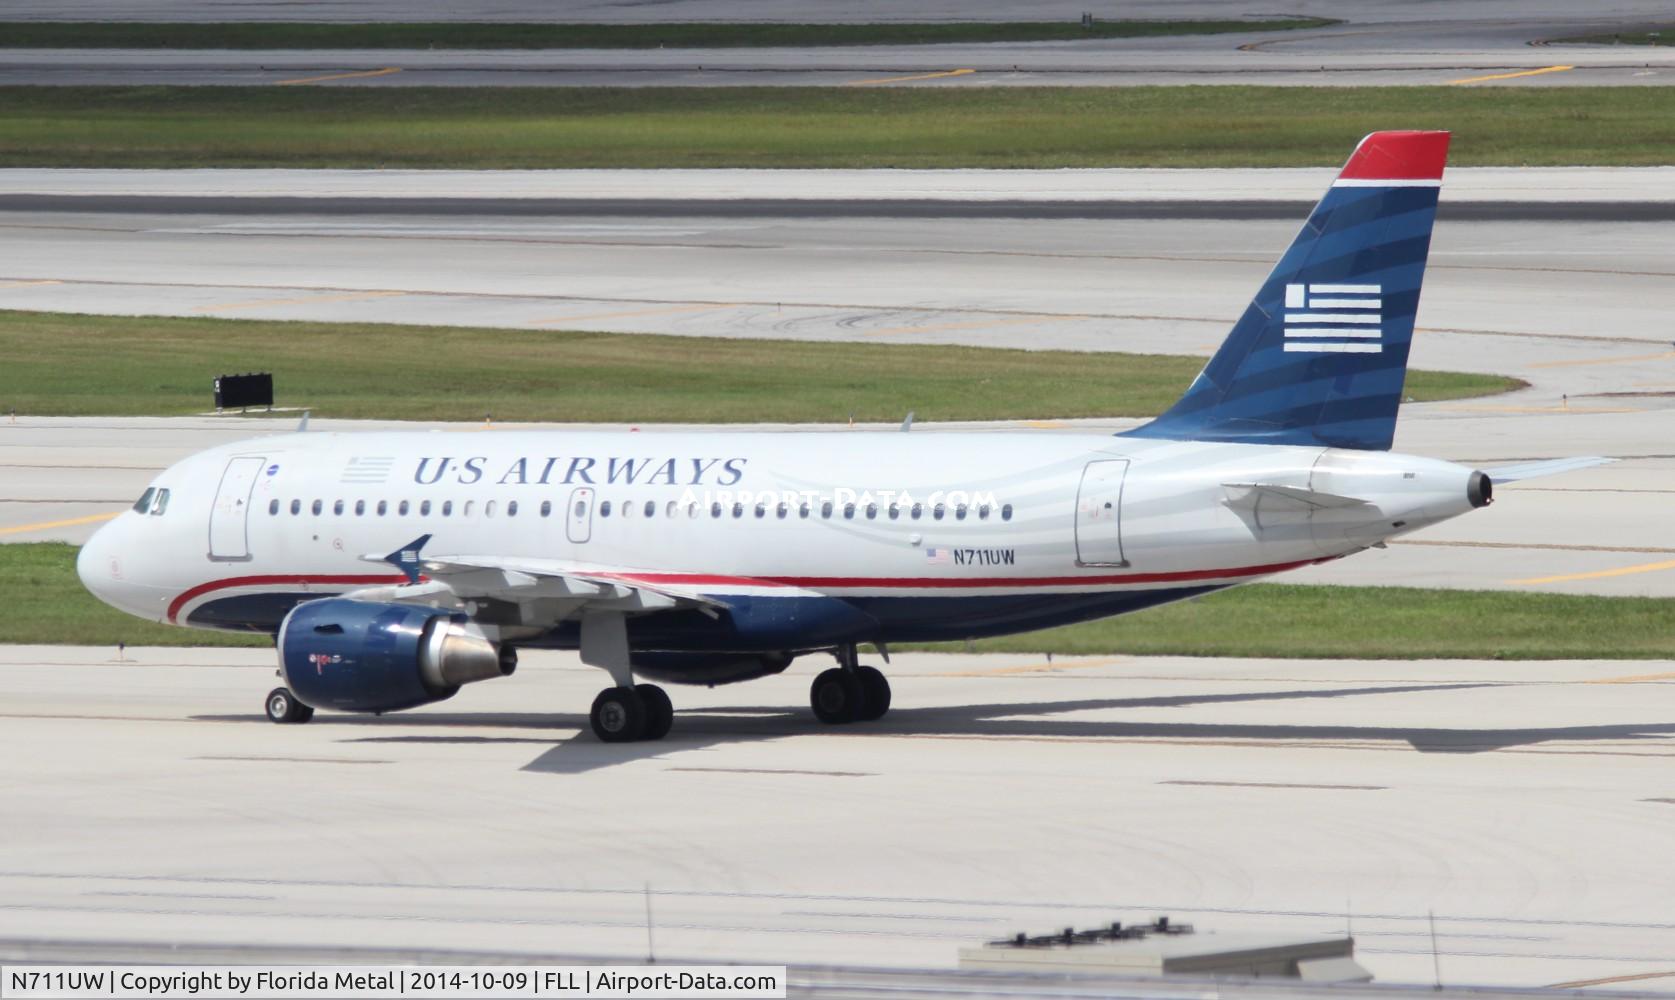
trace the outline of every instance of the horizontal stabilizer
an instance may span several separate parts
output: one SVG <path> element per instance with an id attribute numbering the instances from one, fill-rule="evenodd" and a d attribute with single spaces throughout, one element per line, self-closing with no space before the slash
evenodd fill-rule
<path id="1" fill-rule="evenodd" d="M 1290 509 L 1302 511 L 1364 506 L 1370 502 L 1362 499 L 1285 485 L 1244 483 L 1224 483 L 1229 507 L 1254 509 L 1260 501 L 1266 509 Z"/>
<path id="2" fill-rule="evenodd" d="M 1512 482 L 1575 471 L 1614 462 L 1615 458 L 1592 456 L 1546 460 L 1493 468 L 1484 470 L 1494 484 Z"/>

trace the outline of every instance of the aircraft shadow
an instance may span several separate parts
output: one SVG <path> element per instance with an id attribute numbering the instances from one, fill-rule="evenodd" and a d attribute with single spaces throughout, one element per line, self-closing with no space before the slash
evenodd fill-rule
<path id="1" fill-rule="evenodd" d="M 1615 740 L 1645 740 L 1675 735 L 1675 723 L 1516 728 L 1512 729 L 1208 723 L 1061 718 L 1081 712 L 1454 691 L 1502 686 L 1485 682 L 1335 688 L 1015 702 L 917 708 L 897 707 L 881 721 L 833 728 L 819 723 L 804 709 L 789 710 L 744 706 L 677 712 L 675 728 L 664 741 L 602 745 L 590 734 L 586 716 L 575 713 L 482 713 L 430 712 L 379 717 L 321 714 L 311 724 L 345 729 L 345 743 L 480 744 L 534 745 L 547 748 L 521 770 L 553 774 L 579 773 L 651 758 L 671 759 L 720 745 L 814 734 L 884 737 L 975 737 L 1029 739 L 1164 739 L 1241 742 L 1402 742 L 1421 753 L 1478 753 L 1536 744 Z M 484 728 L 529 730 L 527 735 L 494 735 L 458 731 Z M 262 716 L 195 716 L 206 721 L 262 721 Z M 556 729 L 580 731 L 556 744 L 539 733 Z M 383 727 L 401 728 L 401 733 L 376 734 Z M 449 732 L 418 732 L 414 729 L 456 730 Z"/>

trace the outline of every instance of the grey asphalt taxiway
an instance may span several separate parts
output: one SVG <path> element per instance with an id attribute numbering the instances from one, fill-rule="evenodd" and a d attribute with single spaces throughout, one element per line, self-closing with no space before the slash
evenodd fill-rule
<path id="1" fill-rule="evenodd" d="M 1657 86 L 1675 82 L 1675 48 L 1550 43 L 1557 39 L 1645 29 L 1671 18 L 1662 0 L 1618 0 L 1584 7 L 1555 0 L 1475 0 L 1471 3 L 1390 4 L 1369 0 L 1299 0 L 1283 13 L 1339 19 L 1342 23 L 1314 29 L 1063 42 L 795 48 L 494 51 L 374 50 L 340 51 L 0 50 L 0 84 L 439 86 L 730 86 L 749 85 L 974 86 L 1206 84 L 1338 85 Z M 701 0 L 651 5 L 623 1 L 555 6 L 530 2 L 493 5 L 401 4 L 372 0 L 340 3 L 94 2 L 67 6 L 23 0 L 8 6 L 5 17 L 19 20 L 280 21 L 494 20 L 658 23 L 682 21 L 802 21 L 812 15 L 796 4 Z M 822 22 L 1077 19 L 1091 6 L 1096 16 L 1136 19 L 1244 19 L 1252 16 L 1246 5 L 1212 1 L 1123 3 L 1117 11 L 1085 3 L 889 3 L 850 0 L 818 6 Z"/>
<path id="2" fill-rule="evenodd" d="M 530 654 L 515 677 L 470 686 L 449 702 L 379 718 L 319 714 L 308 726 L 275 727 L 257 709 L 273 679 L 271 651 L 0 648 L 0 957 L 27 954 L 31 940 L 90 945 L 288 948 L 329 959 L 350 950 L 645 958 L 649 893 L 656 953 L 666 959 L 952 968 L 956 948 L 1015 933 L 1168 915 L 1211 931 L 1355 935 L 1359 960 L 1384 982 L 1431 983 L 1435 961 L 1447 985 L 1668 987 L 1675 976 L 1670 769 L 1675 733 L 1665 702 L 1673 677 L 1655 664 L 1287 661 L 900 655 L 891 668 L 897 704 L 880 724 L 822 728 L 805 707 L 807 668 L 737 687 L 675 689 L 676 730 L 660 744 L 601 745 L 585 732 L 584 710 L 604 675 L 564 654 Z"/>

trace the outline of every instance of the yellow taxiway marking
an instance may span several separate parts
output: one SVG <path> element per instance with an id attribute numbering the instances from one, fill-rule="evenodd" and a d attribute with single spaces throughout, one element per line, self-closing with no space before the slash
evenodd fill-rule
<path id="1" fill-rule="evenodd" d="M 1586 366 L 1666 359 L 1675 357 L 1675 352 L 1665 352 L 1651 354 L 1545 362 L 1527 365 L 1527 367 L 1540 369 L 1566 367 Z"/>
<path id="2" fill-rule="evenodd" d="M 401 291 L 368 291 L 361 292 L 279 299 L 268 299 L 210 304 L 194 308 L 194 312 L 210 312 L 268 306 L 295 305 L 309 305 L 319 303 L 347 302 L 396 296 L 407 294 Z"/>
<path id="3" fill-rule="evenodd" d="M 7 535 L 27 533 L 65 527 L 75 526 L 111 520 L 119 516 L 119 512 L 104 513 L 68 519 L 37 523 L 4 528 L 0 528 L 0 535 Z"/>
<path id="4" fill-rule="evenodd" d="M 1584 683 L 1597 684 L 1626 684 L 1655 682 L 1675 680 L 1675 673 L 1659 673 L 1590 680 Z"/>
<path id="5" fill-rule="evenodd" d="M 1675 977 L 1675 971 L 1623 975 L 1554 984 L 1548 989 L 1573 989 L 1612 984 L 1642 981 L 1654 979 Z"/>
<path id="6" fill-rule="evenodd" d="M 1044 320 L 1064 318 L 1039 315 L 1020 316 L 999 319 L 874 329 L 862 331 L 864 336 L 870 337 L 925 333 L 949 330 L 956 330 L 1038 323 Z"/>
<path id="7" fill-rule="evenodd" d="M 0 282 L 0 288 L 13 288 L 64 284 L 62 280 L 43 279 L 41 280 L 17 280 Z"/>
<path id="8" fill-rule="evenodd" d="M 1556 65 L 1536 69 L 1464 78 L 1450 81 L 1450 85 L 1458 85 L 1526 77 L 1573 70 L 1576 67 L 1569 65 Z"/>
<path id="9" fill-rule="evenodd" d="M 863 86 L 888 84 L 960 76 L 974 74 L 976 69 L 968 68 L 950 70 L 917 75 L 872 79 L 848 82 L 844 86 Z"/>
<path id="10" fill-rule="evenodd" d="M 1027 420 L 1023 422 L 1023 426 L 1038 429 L 1060 429 L 1070 426 L 1066 422 L 1058 420 Z"/>
<path id="11" fill-rule="evenodd" d="M 729 308 L 733 308 L 736 304 L 728 303 L 712 303 L 708 304 L 692 304 L 639 309 L 632 310 L 538 319 L 530 322 L 544 325 L 579 322 L 593 320 L 686 312 L 694 312 Z"/>
<path id="12" fill-rule="evenodd" d="M 275 85 L 300 85 L 348 79 L 376 77 L 394 74 L 402 71 L 399 67 L 388 67 L 375 70 L 342 73 L 278 81 Z"/>
<path id="13" fill-rule="evenodd" d="M 1535 585 L 1562 582 L 1608 578 L 1675 569 L 1675 559 L 1604 570 L 1515 580 L 1508 582 L 1520 585 Z"/>

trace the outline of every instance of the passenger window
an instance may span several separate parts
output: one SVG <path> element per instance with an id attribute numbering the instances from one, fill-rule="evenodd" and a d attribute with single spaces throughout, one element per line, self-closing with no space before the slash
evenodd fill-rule
<path id="1" fill-rule="evenodd" d="M 507 503 L 506 514 L 509 517 L 515 517 L 518 511 L 518 503 L 515 499 Z"/>
<path id="2" fill-rule="evenodd" d="M 149 513 L 153 499 L 156 493 L 156 488 L 148 488 L 143 492 L 141 496 L 134 504 L 132 508 L 135 512 L 143 514 Z M 277 501 L 274 501 L 275 508 L 272 512 L 277 513 L 276 509 Z"/>
<path id="3" fill-rule="evenodd" d="M 599 508 L 599 513 L 600 517 L 610 517 L 612 509 L 612 501 L 606 500 L 600 503 Z"/>
<path id="4" fill-rule="evenodd" d="M 695 501 L 687 503 L 687 511 L 689 519 L 696 519 L 699 515 L 699 505 Z"/>
<path id="5" fill-rule="evenodd" d="M 552 508 L 552 504 L 550 500 L 542 501 L 540 508 L 540 515 L 542 518 L 546 518 L 550 516 Z"/>
<path id="6" fill-rule="evenodd" d="M 644 508 L 643 513 L 647 518 L 655 516 L 656 508 L 655 501 L 648 500 L 644 504 Z"/>
<path id="7" fill-rule="evenodd" d="M 878 511 L 878 506 L 874 503 L 869 503 L 866 507 L 865 511 L 866 519 L 871 520 L 876 519 Z"/>
<path id="8" fill-rule="evenodd" d="M 633 502 L 622 502 L 620 505 L 619 515 L 623 517 L 632 517 L 634 508 Z"/>
<path id="9" fill-rule="evenodd" d="M 365 514 L 366 504 L 364 500 L 358 500 L 355 505 L 354 512 L 356 516 L 362 516 Z"/>
<path id="10" fill-rule="evenodd" d="M 485 517 L 491 518 L 495 516 L 497 501 L 491 500 L 485 503 L 484 511 Z"/>
<path id="11" fill-rule="evenodd" d="M 441 509 L 441 513 L 443 517 L 447 517 L 451 516 L 453 507 L 451 499 L 443 502 Z"/>
<path id="12" fill-rule="evenodd" d="M 811 511 L 810 504 L 805 501 L 800 503 L 799 508 L 799 517 L 806 520 L 810 515 Z"/>
<path id="13" fill-rule="evenodd" d="M 833 503 L 829 500 L 822 502 L 821 513 L 822 518 L 828 519 L 832 516 L 833 508 Z"/>
<path id="14" fill-rule="evenodd" d="M 574 507 L 574 516 L 579 519 L 585 517 L 587 512 L 587 506 L 585 501 L 577 501 Z"/>
<path id="15" fill-rule="evenodd" d="M 388 507 L 387 505 L 387 501 L 381 500 L 376 503 L 376 514 L 381 517 L 386 515 Z"/>
<path id="16" fill-rule="evenodd" d="M 344 512 L 345 506 L 344 501 L 340 500 L 335 501 L 333 508 L 334 515 L 341 516 Z"/>
<path id="17" fill-rule="evenodd" d="M 311 506 L 311 515 L 318 516 L 323 513 L 323 500 L 316 499 Z"/>
<path id="18" fill-rule="evenodd" d="M 988 504 L 984 504 L 977 507 L 978 518 L 981 520 L 987 520 L 990 513 L 990 507 Z"/>
<path id="19" fill-rule="evenodd" d="M 765 516 L 766 511 L 766 507 L 764 503 L 758 502 L 754 507 L 754 516 L 759 519 Z"/>
<path id="20" fill-rule="evenodd" d="M 732 515 L 735 519 L 742 518 L 744 511 L 743 503 L 735 502 L 732 507 Z"/>
<path id="21" fill-rule="evenodd" d="M 776 514 L 779 519 L 785 519 L 789 512 L 788 504 L 782 501 L 776 506 Z"/>
<path id="22" fill-rule="evenodd" d="M 901 512 L 899 504 L 892 502 L 888 508 L 888 516 L 890 520 L 898 520 Z"/>
<path id="23" fill-rule="evenodd" d="M 946 505 L 939 503 L 933 509 L 932 515 L 934 520 L 942 520 L 946 512 Z"/>
<path id="24" fill-rule="evenodd" d="M 913 520 L 921 519 L 923 514 L 923 503 L 915 503 L 911 509 L 910 515 Z"/>
<path id="25" fill-rule="evenodd" d="M 956 520 L 964 520 L 967 515 L 968 506 L 964 504 L 960 504 L 955 507 L 955 516 Z"/>
<path id="26" fill-rule="evenodd" d="M 150 513 L 155 516 L 159 516 L 165 513 L 170 499 L 170 489 L 159 489 L 153 501 Z"/>
<path id="27" fill-rule="evenodd" d="M 852 503 L 844 505 L 843 515 L 845 519 L 853 519 L 856 511 L 856 505 Z"/>
<path id="28" fill-rule="evenodd" d="M 1013 507 L 1010 503 L 1002 505 L 1001 510 L 1001 517 L 1003 521 L 1010 521 L 1013 514 Z"/>
<path id="29" fill-rule="evenodd" d="M 722 514 L 722 505 L 718 502 L 712 502 L 711 509 L 711 514 L 712 518 L 720 518 Z"/>
<path id="30" fill-rule="evenodd" d="M 270 501 L 269 510 L 270 515 L 277 515 L 279 512 L 280 502 L 277 498 Z"/>
<path id="31" fill-rule="evenodd" d="M 432 506 L 431 501 L 425 500 L 420 503 L 419 512 L 420 516 L 428 517 L 430 515 Z"/>
<path id="32" fill-rule="evenodd" d="M 461 509 L 461 517 L 470 517 L 474 506 L 474 501 L 469 500 L 464 502 Z"/>
<path id="33" fill-rule="evenodd" d="M 676 516 L 678 509 L 678 501 L 671 500 L 667 502 L 665 510 L 665 516 L 671 518 Z"/>
<path id="34" fill-rule="evenodd" d="M 404 500 L 399 502 L 397 512 L 399 516 L 407 516 L 410 509 L 410 505 L 408 501 Z"/>
<path id="35" fill-rule="evenodd" d="M 296 515 L 300 514 L 301 508 L 301 501 L 297 499 L 293 499 L 290 504 L 290 512 L 292 515 Z"/>

